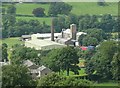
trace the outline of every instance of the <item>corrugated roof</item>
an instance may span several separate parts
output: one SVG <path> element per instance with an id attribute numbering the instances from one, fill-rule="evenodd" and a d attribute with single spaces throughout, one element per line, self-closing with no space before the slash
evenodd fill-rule
<path id="1" fill-rule="evenodd" d="M 57 45 L 66 46 L 64 44 L 60 44 L 49 40 L 45 40 L 38 39 L 34 40 L 24 41 L 29 43 L 31 43 L 29 44 L 40 46 L 40 47 L 45 46 L 53 45 Z"/>
<path id="2" fill-rule="evenodd" d="M 41 71 L 47 68 L 43 65 L 37 69 L 37 71 Z"/>
<path id="3" fill-rule="evenodd" d="M 31 35 L 23 35 L 20 37 L 25 38 L 31 37 Z"/>
<path id="4" fill-rule="evenodd" d="M 43 34 L 38 33 L 36 34 L 32 34 L 32 36 L 41 37 L 45 37 L 43 38 L 48 37 L 46 38 L 51 37 L 51 33 L 41 33 Z M 54 33 L 55 38 L 56 37 L 62 34 L 60 33 Z"/>

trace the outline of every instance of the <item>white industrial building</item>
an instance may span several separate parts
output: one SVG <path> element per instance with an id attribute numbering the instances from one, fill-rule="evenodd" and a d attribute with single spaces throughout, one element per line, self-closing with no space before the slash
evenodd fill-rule
<path id="1" fill-rule="evenodd" d="M 48 40 L 34 39 L 32 38 L 31 40 L 27 41 L 25 41 L 25 45 L 26 47 L 35 48 L 37 50 L 47 50 L 59 48 L 64 47 L 66 46 L 63 44 L 61 44 Z"/>
<path id="2" fill-rule="evenodd" d="M 70 29 L 62 29 L 61 33 L 54 33 L 54 29 L 52 25 L 51 28 L 51 33 L 45 33 L 39 34 L 41 33 L 33 34 L 32 34 L 30 39 L 26 40 L 25 41 L 25 45 L 26 47 L 35 48 L 37 50 L 47 50 L 59 48 L 64 47 L 68 45 L 77 46 L 79 46 L 78 39 L 80 35 L 85 34 L 87 33 L 81 32 L 77 32 L 76 30 L 76 26 L 75 24 L 71 24 L 70 27 Z"/>

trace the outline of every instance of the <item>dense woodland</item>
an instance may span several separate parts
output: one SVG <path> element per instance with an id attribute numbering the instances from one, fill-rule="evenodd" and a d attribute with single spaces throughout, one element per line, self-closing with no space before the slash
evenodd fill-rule
<path id="1" fill-rule="evenodd" d="M 4 66 L 2 67 L 3 75 L 2 74 L 3 84 L 3 88 L 6 88 L 6 86 L 12 86 L 12 88 L 14 88 L 20 86 L 31 86 L 31 85 L 38 88 L 42 86 L 68 86 L 72 87 L 77 86 L 88 88 L 97 82 L 100 82 L 112 80 L 116 82 L 120 81 L 120 52 L 119 41 L 114 41 L 120 37 L 118 35 L 113 37 L 112 34 L 114 32 L 119 32 L 118 28 L 119 25 L 118 18 L 114 17 L 113 16 L 109 14 L 105 14 L 99 17 L 100 16 L 94 15 L 88 15 L 90 14 L 82 15 L 78 16 L 70 13 L 72 6 L 69 5 L 64 3 L 52 3 L 49 9 L 48 16 L 53 17 L 54 17 L 54 21 L 53 19 L 54 24 L 55 32 L 61 32 L 61 29 L 65 28 L 69 28 L 69 25 L 73 23 L 77 25 L 77 31 L 82 31 L 87 33 L 87 35 L 81 35 L 79 38 L 79 44 L 82 46 L 87 46 L 91 45 L 97 48 L 94 48 L 96 49 L 83 51 L 78 47 L 72 47 L 68 46 L 64 48 L 59 49 L 55 49 L 48 51 L 42 51 L 24 47 L 24 45 L 19 45 L 19 44 L 12 46 L 10 58 L 8 58 L 8 45 L 4 43 L 2 45 L 2 61 L 10 61 L 12 65 Z M 3 26 L 3 30 L 2 28 L 3 34 L 3 38 L 15 37 L 19 37 L 22 35 L 24 35 L 36 33 L 46 33 L 50 32 L 50 25 L 47 25 L 45 22 L 41 23 L 37 20 L 32 20 L 28 21 L 22 20 L 16 20 L 15 15 L 16 17 L 16 9 L 13 3 L 7 10 L 3 10 L 3 20 L 2 18 Z M 55 72 L 42 78 L 37 80 L 33 80 L 29 74 L 26 74 L 30 71 L 25 67 L 22 64 L 24 60 L 30 60 L 36 64 L 39 65 L 43 65 L 43 64 L 51 69 L 51 70 Z M 87 79 L 81 79 L 79 75 L 79 70 L 83 68 L 78 67 L 78 63 L 80 62 L 80 58 L 85 60 L 85 74 L 87 74 Z M 37 8 L 33 10 L 33 14 L 36 16 L 40 17 L 47 16 L 44 12 L 44 8 Z M 41 14 L 37 15 L 35 11 L 42 12 Z M 70 72 L 73 72 L 75 76 L 70 76 Z M 100 5 L 105 5 L 105 3 L 97 3 Z M 62 72 L 66 72 L 65 76 Z M 64 7 L 62 8 L 60 10 L 60 7 Z"/>

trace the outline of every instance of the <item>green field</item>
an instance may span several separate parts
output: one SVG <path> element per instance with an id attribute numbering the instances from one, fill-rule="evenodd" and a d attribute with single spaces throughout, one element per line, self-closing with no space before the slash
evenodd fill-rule
<path id="1" fill-rule="evenodd" d="M 2 43 L 6 43 L 7 44 L 9 49 L 14 45 L 17 44 L 23 44 L 24 42 L 19 40 L 19 37 L 15 37 L 13 38 L 8 38 L 1 40 L 0 41 L 2 41 Z"/>
<path id="2" fill-rule="evenodd" d="M 51 23 L 51 18 L 49 17 L 41 17 L 43 18 L 35 17 L 16 17 L 17 20 L 27 20 L 25 21 L 33 20 L 37 20 L 41 23 L 43 23 L 44 20 L 46 24 L 50 25 Z"/>
<path id="3" fill-rule="evenodd" d="M 114 2 L 114 4 L 112 1 L 110 4 L 110 2 L 106 4 L 108 5 L 104 6 L 98 6 L 96 2 L 66 2 L 71 5 L 72 5 L 73 9 L 72 9 L 71 13 L 73 13 L 77 15 L 83 15 L 88 14 L 95 15 L 110 14 L 117 16 L 118 14 L 118 4 Z M 48 15 L 48 12 L 50 4 L 45 4 L 29 3 L 18 3 L 16 4 L 15 5 L 16 9 L 16 13 L 20 15 L 30 15 L 34 16 L 33 15 L 32 13 L 33 9 L 40 7 L 44 8 L 45 10 L 46 15 Z M 48 26 L 51 22 L 50 17 L 43 17 L 39 18 L 35 17 L 27 17 L 21 16 L 23 17 L 15 17 L 18 19 L 23 19 L 28 21 L 28 20 L 32 19 L 36 19 L 40 21 L 42 23 L 44 20 Z M 3 4 L 3 7 L 7 7 L 7 5 L 5 4 Z"/>
<path id="4" fill-rule="evenodd" d="M 70 12 L 73 13 L 77 15 L 92 14 L 97 15 L 106 14 L 110 13 L 108 14 L 116 15 L 117 17 L 118 13 L 118 3 L 113 2 L 109 2 L 108 4 L 108 1 L 106 6 L 98 6 L 96 2 L 66 2 L 69 4 L 73 7 L 72 11 Z M 29 3 L 21 3 L 21 4 L 19 3 L 15 5 L 16 7 L 16 12 L 17 14 L 26 15 L 33 15 L 32 13 L 33 9 L 40 7 L 44 8 L 45 10 L 46 15 L 47 15 L 49 8 L 50 5 L 48 4 L 43 4 Z M 7 6 L 3 4 L 3 7 L 7 7 Z"/>
<path id="5" fill-rule="evenodd" d="M 71 12 L 77 15 L 92 14 L 98 15 L 103 14 L 107 14 L 108 13 L 113 15 L 117 15 L 118 13 L 118 4 L 116 3 L 111 2 L 113 3 L 107 3 L 107 5 L 105 6 L 98 6 L 96 2 L 69 2 L 68 4 L 72 5 L 73 8 Z M 45 10 L 46 15 L 47 15 L 49 8 L 50 5 L 48 4 L 40 4 L 30 3 L 26 4 L 22 3 L 23 4 L 17 4 L 15 5 L 17 10 L 17 14 L 28 15 L 32 15 L 32 14 L 33 9 L 40 7 L 44 8 Z"/>
<path id="6" fill-rule="evenodd" d="M 0 41 L 0 42 L 5 43 L 8 45 L 8 58 L 10 59 L 11 50 L 10 52 L 10 50 L 13 45 L 18 44 L 23 44 L 24 42 L 19 40 L 19 37 L 16 37 L 12 38 L 8 38 L 1 40 Z"/>
<path id="7" fill-rule="evenodd" d="M 47 13 L 49 8 L 49 4 L 44 4 L 46 5 L 42 4 L 34 4 L 36 3 L 27 4 L 21 3 L 23 4 L 16 4 L 16 6 L 17 12 L 16 10 L 17 14 L 28 15 L 32 15 L 33 8 L 34 9 L 40 7 L 44 8 L 45 10 L 46 15 Z"/>
<path id="8" fill-rule="evenodd" d="M 77 15 L 91 14 L 94 15 L 92 14 L 97 15 L 108 14 L 108 13 L 113 15 L 117 15 L 118 13 L 118 3 L 107 3 L 107 5 L 105 6 L 98 6 L 96 2 L 83 2 L 85 3 L 81 2 L 77 3 L 76 2 L 72 3 L 74 2 L 70 3 L 69 4 L 73 6 L 73 10 L 71 12 Z"/>

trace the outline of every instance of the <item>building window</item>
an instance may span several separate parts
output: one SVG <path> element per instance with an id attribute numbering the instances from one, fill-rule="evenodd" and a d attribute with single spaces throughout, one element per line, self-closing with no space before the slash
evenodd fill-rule
<path id="1" fill-rule="evenodd" d="M 39 75 L 39 73 L 36 73 L 36 75 Z"/>
<path id="2" fill-rule="evenodd" d="M 47 73 L 44 74 L 47 75 Z"/>
<path id="3" fill-rule="evenodd" d="M 32 75 L 32 73 L 29 74 Z"/>

